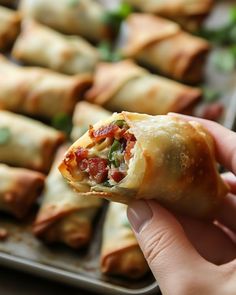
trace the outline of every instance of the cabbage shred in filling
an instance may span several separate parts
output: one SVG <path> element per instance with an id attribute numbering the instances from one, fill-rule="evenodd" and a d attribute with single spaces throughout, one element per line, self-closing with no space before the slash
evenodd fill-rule
<path id="1" fill-rule="evenodd" d="M 79 174 L 93 182 L 107 186 L 112 186 L 120 182 L 127 174 L 128 166 L 129 162 L 133 155 L 132 152 L 136 142 L 135 136 L 129 132 L 129 128 L 124 120 L 117 120 L 106 126 L 103 126 L 96 130 L 91 127 L 89 129 L 89 135 L 93 142 L 86 148 L 79 147 L 76 151 L 73 151 L 74 155 L 68 154 L 64 164 L 68 165 L 72 157 L 76 162 L 76 167 L 79 171 Z"/>

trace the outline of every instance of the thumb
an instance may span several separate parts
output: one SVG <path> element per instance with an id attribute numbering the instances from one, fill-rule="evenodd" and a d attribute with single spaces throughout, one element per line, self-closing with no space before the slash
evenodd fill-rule
<path id="1" fill-rule="evenodd" d="M 190 275 L 195 273 L 201 269 L 202 264 L 207 263 L 197 252 L 187 238 L 182 227 L 175 217 L 168 211 L 159 205 L 154 201 L 139 201 L 132 202 L 128 208 L 127 215 L 141 248 L 148 263 L 163 292 L 167 294 L 171 294 L 170 286 L 178 284 L 178 281 L 183 281 L 183 278 L 191 280 Z"/>

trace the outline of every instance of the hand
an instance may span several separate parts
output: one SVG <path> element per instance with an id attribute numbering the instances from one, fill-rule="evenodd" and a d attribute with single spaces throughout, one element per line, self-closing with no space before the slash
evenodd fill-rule
<path id="1" fill-rule="evenodd" d="M 236 289 L 236 195 L 236 176 L 236 134 L 213 122 L 181 115 L 181 118 L 188 120 L 196 120 L 203 124 L 215 138 L 216 144 L 216 154 L 219 162 L 235 174 L 229 173 L 222 176 L 229 185 L 231 192 L 225 199 L 218 214 L 217 219 L 214 223 L 196 220 L 181 216 L 175 216 L 154 201 L 136 201 L 131 204 L 128 209 L 128 217 L 135 233 L 136 237 L 153 273 L 159 284 L 161 290 L 164 295 L 223 295 L 236 295 Z"/>

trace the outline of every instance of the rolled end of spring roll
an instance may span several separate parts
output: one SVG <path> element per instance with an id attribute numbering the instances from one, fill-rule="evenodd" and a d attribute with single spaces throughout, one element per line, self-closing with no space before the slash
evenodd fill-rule
<path id="1" fill-rule="evenodd" d="M 88 199 L 82 197 L 71 189 L 63 178 L 58 170 L 58 164 L 61 160 L 66 150 L 65 145 L 58 150 L 54 163 L 46 180 L 45 190 L 44 191 L 42 204 L 33 227 L 33 231 L 35 235 L 49 243 L 60 242 L 65 244 L 73 248 L 79 248 L 88 244 L 91 238 L 93 225 L 92 223 L 95 216 L 102 204 L 101 200 L 92 198 Z"/>
<path id="2" fill-rule="evenodd" d="M 68 76 L 45 69 L 33 67 L 21 67 L 10 62 L 4 57 L 4 56 L 0 56 L 0 76 L 1 74 L 0 86 L 1 90 L 0 95 L 0 109 L 12 111 L 39 117 L 49 118 L 49 119 L 60 113 L 71 114 L 77 101 L 81 99 L 85 91 L 92 83 L 92 76 L 89 74 L 84 74 L 73 76 Z"/>
<path id="3" fill-rule="evenodd" d="M 71 34 L 80 35 L 86 38 L 94 41 L 98 41 L 104 38 L 107 34 L 107 27 L 103 21 L 104 10 L 103 6 L 99 3 L 93 0 L 62 0 L 58 1 L 38 0 L 33 1 L 29 0 L 20 0 L 20 11 L 26 16 L 34 19 L 48 26 L 67 34 Z"/>
<path id="4" fill-rule="evenodd" d="M 153 116 L 142 114 L 123 112 L 119 114 L 115 113 L 111 117 L 96 124 L 70 147 L 59 167 L 62 174 L 77 191 L 83 192 L 84 196 L 93 196 L 128 204 L 134 199 L 156 199 L 164 206 L 176 212 L 199 218 L 211 218 L 215 213 L 229 189 L 221 178 L 216 167 L 214 148 L 214 141 L 208 132 L 198 123 L 194 121 L 188 122 L 172 116 Z"/>
<path id="5" fill-rule="evenodd" d="M 150 73 L 144 69 L 136 65 L 130 60 L 126 60 L 116 63 L 100 63 L 97 67 L 95 74 L 93 87 L 85 94 L 88 101 L 101 105 L 112 111 L 121 111 L 123 110 L 133 112 L 145 113 L 153 115 L 161 115 L 166 114 L 169 112 L 179 112 L 185 113 L 190 112 L 200 99 L 201 97 L 201 89 L 190 87 L 179 83 Z"/>
<path id="6" fill-rule="evenodd" d="M 123 55 L 127 57 L 131 57 L 164 74 L 175 79 L 192 83 L 198 83 L 203 78 L 203 68 L 210 46 L 206 40 L 191 35 L 182 31 L 177 24 L 165 19 L 156 16 L 145 14 L 133 13 L 127 18 L 126 23 L 127 37 L 122 46 Z"/>
<path id="7" fill-rule="evenodd" d="M 73 128 L 71 133 L 71 137 L 73 141 L 75 141 L 80 137 L 88 130 L 90 125 L 93 124 L 97 123 L 97 122 L 110 116 L 111 114 L 110 112 L 99 106 L 85 101 L 80 101 L 82 102 L 78 102 L 75 108 L 73 116 Z"/>
<path id="8" fill-rule="evenodd" d="M 139 10 L 143 12 L 150 13 L 166 17 L 175 21 L 179 23 L 182 27 L 191 31 L 197 29 L 208 14 L 211 10 L 214 4 L 214 0 L 197 0 L 193 1 L 183 0 L 169 0 L 161 1 L 157 0 L 155 1 L 149 0 L 145 1 L 139 0 L 126 0 L 124 1 L 132 5 Z"/>
<path id="9" fill-rule="evenodd" d="M 103 230 L 103 238 L 101 252 L 101 270 L 104 274 L 109 275 L 118 275 L 129 278 L 133 279 L 137 279 L 143 276 L 147 273 L 149 269 L 146 261 L 135 237 L 129 224 L 126 214 L 126 205 L 117 203 L 111 203 L 109 206 L 104 225 Z"/>
<path id="10" fill-rule="evenodd" d="M 0 7 L 0 51 L 2 51 L 6 50 L 12 45 L 20 31 L 21 15 L 20 13 L 1 6 Z"/>
<path id="11" fill-rule="evenodd" d="M 1 136 L 0 147 L 0 162 L 15 166 L 27 168 L 43 172 L 47 172 L 51 165 L 56 149 L 64 140 L 64 135 L 60 132 L 44 124 L 29 118 L 11 113 L 6 111 L 0 111 L 0 132 Z"/>
<path id="12" fill-rule="evenodd" d="M 36 199 L 40 194 L 43 188 L 44 182 L 44 175 L 38 172 L 33 171 L 26 169 L 9 167 L 9 166 L 0 163 L 0 210 L 8 213 L 18 218 L 23 218 L 29 211 L 36 200 Z"/>
<path id="13" fill-rule="evenodd" d="M 23 22 L 21 32 L 13 48 L 12 55 L 17 59 L 26 63 L 49 68 L 56 71 L 63 72 L 61 73 L 72 75 L 84 73 L 92 73 L 99 58 L 98 50 L 82 38 L 78 36 L 70 36 L 64 35 L 34 21 L 29 19 L 28 19 Z"/>

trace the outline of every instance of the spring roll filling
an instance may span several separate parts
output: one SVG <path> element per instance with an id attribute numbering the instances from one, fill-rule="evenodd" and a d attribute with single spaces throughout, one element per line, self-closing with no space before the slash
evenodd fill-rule
<path id="1" fill-rule="evenodd" d="M 92 143 L 87 148 L 79 147 L 74 151 L 71 151 L 65 158 L 64 162 L 70 174 L 83 184 L 93 187 L 99 185 L 110 187 L 114 186 L 120 182 L 126 177 L 130 161 L 133 156 L 133 151 L 136 141 L 135 136 L 129 132 L 129 127 L 124 120 L 117 120 L 106 126 L 103 126 L 96 130 L 90 126 L 89 133 Z"/>

